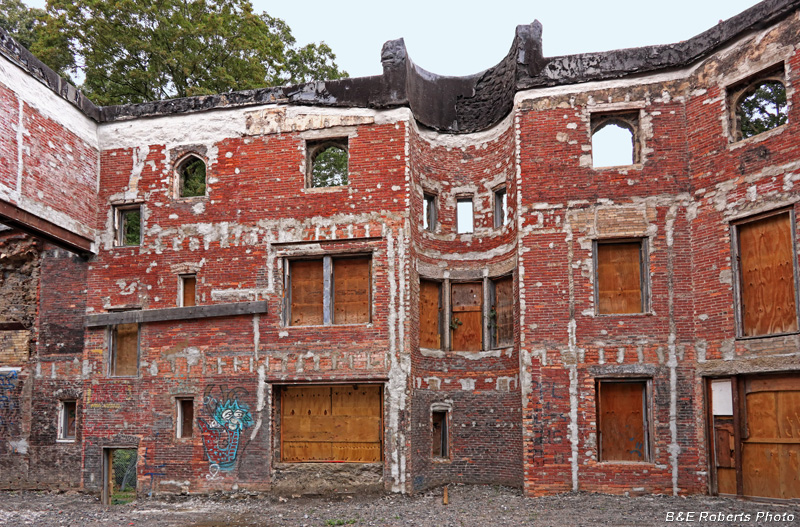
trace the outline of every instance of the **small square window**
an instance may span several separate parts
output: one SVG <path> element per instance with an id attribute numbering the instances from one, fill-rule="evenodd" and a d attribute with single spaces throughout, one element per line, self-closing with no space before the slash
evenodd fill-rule
<path id="1" fill-rule="evenodd" d="M 592 158 L 594 167 L 603 167 L 626 166 L 640 163 L 639 132 L 639 112 L 630 112 L 607 114 L 591 114 L 591 123 Z"/>
<path id="2" fill-rule="evenodd" d="M 472 233 L 474 230 L 474 214 L 473 201 L 472 197 L 463 197 L 457 199 L 457 216 L 456 220 L 457 228 L 457 233 L 461 234 Z"/>
<path id="3" fill-rule="evenodd" d="M 77 402 L 74 400 L 65 400 L 60 402 L 58 421 L 58 439 L 65 441 L 74 441 L 76 437 L 77 409 Z"/>
<path id="4" fill-rule="evenodd" d="M 733 225 L 736 241 L 734 247 L 739 303 L 738 315 L 740 336 L 749 337 L 777 334 L 793 333 L 798 330 L 798 315 L 795 277 L 797 264 L 793 230 L 794 215 L 789 209 L 748 219 Z"/>
<path id="5" fill-rule="evenodd" d="M 435 232 L 437 227 L 437 196 L 433 194 L 424 193 L 423 198 L 423 228 L 431 232 Z"/>
<path id="6" fill-rule="evenodd" d="M 115 208 L 115 224 L 116 228 L 115 239 L 116 246 L 137 246 L 141 245 L 141 206 Z"/>
<path id="7" fill-rule="evenodd" d="M 504 187 L 494 191 L 494 227 L 499 228 L 508 224 L 507 194 L 505 186 Z"/>
<path id="8" fill-rule="evenodd" d="M 434 410 L 432 413 L 432 457 L 435 459 L 448 459 L 450 455 L 449 450 L 448 412 Z"/>
<path id="9" fill-rule="evenodd" d="M 194 407 L 194 398 L 176 398 L 176 438 L 189 438 L 193 437 Z"/>
<path id="10" fill-rule="evenodd" d="M 621 314 L 642 313 L 646 312 L 647 298 L 648 273 L 646 243 L 643 239 L 628 241 L 595 241 L 596 275 L 595 285 L 597 314 Z"/>
<path id="11" fill-rule="evenodd" d="M 111 331 L 110 374 L 112 376 L 119 376 L 134 377 L 138 375 L 139 357 L 139 326 L 136 322 L 127 324 L 119 324 L 113 327 Z"/>
<path id="12" fill-rule="evenodd" d="M 597 399 L 597 418 L 599 437 L 599 461 L 634 461 L 645 462 L 650 460 L 650 431 L 648 413 L 647 380 L 603 380 L 598 382 L 596 387 Z"/>
<path id="13" fill-rule="evenodd" d="M 186 275 L 180 275 L 179 306 L 184 307 L 196 306 L 196 274 L 188 274 Z"/>
<path id="14" fill-rule="evenodd" d="M 349 185 L 349 167 L 348 138 L 335 138 L 306 142 L 307 187 L 314 188 L 335 187 Z"/>

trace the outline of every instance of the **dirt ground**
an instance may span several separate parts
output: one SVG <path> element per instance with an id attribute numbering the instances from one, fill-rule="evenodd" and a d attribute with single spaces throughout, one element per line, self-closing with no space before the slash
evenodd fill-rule
<path id="1" fill-rule="evenodd" d="M 34 492 L 0 492 L 0 525 L 9 527 L 26 526 L 48 527 L 59 526 L 95 527 L 104 526 L 202 527 L 287 526 L 296 527 L 363 526 L 471 526 L 677 526 L 800 526 L 800 504 L 780 505 L 702 496 L 684 498 L 667 496 L 621 497 L 583 493 L 573 493 L 543 498 L 524 498 L 519 490 L 494 486 L 449 485 L 449 505 L 442 505 L 442 488 L 412 496 L 392 495 L 340 495 L 324 498 L 282 496 L 180 497 L 169 500 L 143 499 L 130 504 L 104 507 L 93 496 Z"/>

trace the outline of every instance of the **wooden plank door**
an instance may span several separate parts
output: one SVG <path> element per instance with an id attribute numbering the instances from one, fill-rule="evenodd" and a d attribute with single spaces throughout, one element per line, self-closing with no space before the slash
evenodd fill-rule
<path id="1" fill-rule="evenodd" d="M 420 348 L 441 349 L 441 333 L 440 329 L 441 311 L 441 284 L 437 282 L 422 280 L 420 281 L 419 330 Z"/>
<path id="2" fill-rule="evenodd" d="M 483 297 L 482 290 L 483 286 L 482 282 L 471 282 L 467 283 L 453 283 L 451 287 L 451 302 L 452 308 L 451 323 L 452 333 L 451 346 L 453 351 L 480 351 L 482 347 L 482 330 L 483 322 L 482 311 Z"/>

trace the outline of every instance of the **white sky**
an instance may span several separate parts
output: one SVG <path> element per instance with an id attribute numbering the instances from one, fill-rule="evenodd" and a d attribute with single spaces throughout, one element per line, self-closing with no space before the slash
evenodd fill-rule
<path id="1" fill-rule="evenodd" d="M 264 11 L 286 20 L 299 44 L 325 41 L 337 55 L 337 64 L 354 77 L 381 74 L 380 51 L 384 41 L 403 37 L 411 59 L 422 68 L 441 75 L 469 75 L 493 66 L 505 56 L 511 45 L 516 25 L 529 23 L 538 18 L 544 26 L 543 43 L 545 57 L 676 42 L 687 39 L 756 4 L 758 0 L 672 0 L 666 3 L 647 0 L 574 0 L 562 3 L 553 1 L 475 0 L 403 0 L 385 3 L 373 0 L 294 0 L 278 2 L 254 0 L 255 11 Z M 45 0 L 26 0 L 29 6 L 43 7 Z"/>

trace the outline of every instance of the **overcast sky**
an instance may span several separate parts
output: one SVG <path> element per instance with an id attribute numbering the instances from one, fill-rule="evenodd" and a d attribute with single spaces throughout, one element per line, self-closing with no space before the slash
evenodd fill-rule
<path id="1" fill-rule="evenodd" d="M 277 2 L 264 0 L 254 0 L 255 11 L 265 11 L 286 21 L 300 44 L 325 41 L 337 54 L 337 63 L 353 77 L 381 74 L 380 51 L 384 41 L 404 37 L 411 59 L 422 68 L 441 75 L 467 75 L 479 72 L 498 63 L 509 51 L 517 24 L 529 24 L 536 18 L 544 24 L 543 43 L 545 57 L 676 42 L 687 39 L 758 3 L 754 0 L 671 0 L 667 2 L 650 0 L 606 0 L 538 1 L 486 0 L 482 1 L 404 0 L 384 2 L 373 0 L 294 0 Z M 43 7 L 45 0 L 27 0 L 29 6 Z"/>

